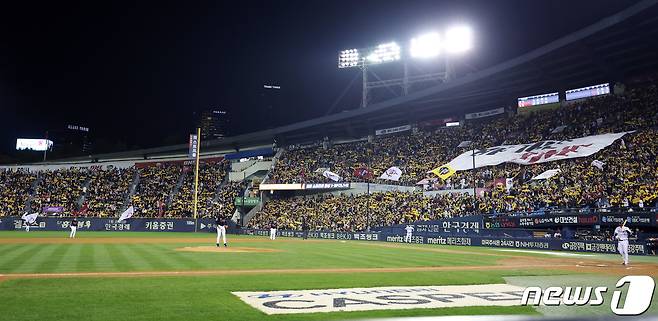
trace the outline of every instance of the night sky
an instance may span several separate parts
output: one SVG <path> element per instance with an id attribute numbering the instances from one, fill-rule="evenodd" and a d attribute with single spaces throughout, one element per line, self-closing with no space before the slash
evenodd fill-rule
<path id="1" fill-rule="evenodd" d="M 324 115 L 336 98 L 354 77 L 357 70 L 337 70 L 337 52 L 342 49 L 364 47 L 391 40 L 403 43 L 418 34 L 434 29 L 441 30 L 456 23 L 468 24 L 475 30 L 475 49 L 463 58 L 465 64 L 481 69 L 517 56 L 624 9 L 635 1 L 528 1 L 438 1 L 331 1 L 140 1 L 136 3 L 119 1 L 43 2 L 14 1 L 4 5 L 0 14 L 0 154 L 8 154 L 14 147 L 16 137 L 40 138 L 45 131 L 62 130 L 68 122 L 90 127 L 92 137 L 107 149 L 133 149 L 185 142 L 194 125 L 194 113 L 206 109 L 223 109 L 232 115 L 231 134 L 238 134 Z M 260 117 L 264 111 L 263 84 L 276 84 L 282 87 L 279 107 L 275 117 Z M 337 110 L 353 108 L 360 104 L 356 85 Z"/>

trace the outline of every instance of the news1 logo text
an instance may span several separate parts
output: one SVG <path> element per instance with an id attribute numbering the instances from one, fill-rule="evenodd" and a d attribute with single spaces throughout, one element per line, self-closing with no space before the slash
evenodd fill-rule
<path id="1" fill-rule="evenodd" d="M 608 292 L 608 287 L 589 287 L 549 287 L 543 290 L 539 287 L 529 287 L 525 289 L 521 301 L 521 305 L 532 305 L 537 306 L 541 304 L 548 306 L 558 306 L 562 305 L 569 306 L 602 306 L 605 302 L 604 293 Z M 652 277 L 648 276 L 624 276 L 617 283 L 610 302 L 610 308 L 613 313 L 620 316 L 637 316 L 647 311 L 651 304 L 655 287 L 655 283 Z M 628 286 L 626 290 L 621 289 L 628 283 Z M 625 298 L 622 305 L 622 298 Z"/>

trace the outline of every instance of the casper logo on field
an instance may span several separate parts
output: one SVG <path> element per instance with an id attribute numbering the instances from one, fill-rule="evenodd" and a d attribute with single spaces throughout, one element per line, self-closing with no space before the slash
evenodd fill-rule
<path id="1" fill-rule="evenodd" d="M 273 291 L 263 292 L 231 292 L 242 300 L 253 307 L 267 314 L 282 314 L 347 311 L 431 308 L 476 306 L 508 306 L 519 305 L 524 291 L 523 287 L 505 284 L 486 284 L 484 285 L 450 286 L 411 286 L 310 290 Z"/>
<path id="2" fill-rule="evenodd" d="M 524 292 L 521 301 L 521 305 L 536 305 L 543 304 L 547 306 L 558 306 L 562 304 L 566 306 L 581 306 L 586 305 L 595 306 L 599 306 L 605 303 L 603 294 L 608 291 L 608 287 L 548 287 L 543 291 L 538 287 L 528 287 Z M 647 311 L 651 303 L 655 287 L 655 283 L 652 277 L 648 276 L 624 276 L 616 284 L 616 288 L 622 288 L 625 284 L 629 284 L 628 288 L 625 294 L 625 299 L 623 305 L 621 301 L 624 291 L 620 290 L 614 290 L 610 305 L 611 311 L 617 315 L 630 316 L 639 315 Z"/>

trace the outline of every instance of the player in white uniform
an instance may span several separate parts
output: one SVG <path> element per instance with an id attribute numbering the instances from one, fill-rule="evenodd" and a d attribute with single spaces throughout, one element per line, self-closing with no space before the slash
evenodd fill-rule
<path id="1" fill-rule="evenodd" d="M 405 242 L 411 243 L 412 239 L 412 234 L 414 230 L 414 227 L 411 225 L 407 225 L 405 228 L 406 234 L 404 239 L 404 243 Z"/>
<path id="2" fill-rule="evenodd" d="M 227 226 L 226 219 L 225 219 L 221 217 L 217 217 L 216 220 L 217 237 L 216 242 L 216 246 L 219 247 L 220 245 L 220 237 L 222 240 L 225 248 L 226 246 L 227 248 L 226 234 L 226 230 Z"/>
<path id="3" fill-rule="evenodd" d="M 623 260 L 622 265 L 628 265 L 629 261 L 628 260 L 628 248 L 629 244 L 628 239 L 629 235 L 633 232 L 629 228 L 625 226 L 626 220 L 615 229 L 614 234 L 615 239 L 618 241 L 618 250 L 621 255 Z"/>
<path id="4" fill-rule="evenodd" d="M 270 230 L 270 238 L 271 240 L 275 240 L 276 238 L 277 226 L 275 222 L 272 222 Z"/>

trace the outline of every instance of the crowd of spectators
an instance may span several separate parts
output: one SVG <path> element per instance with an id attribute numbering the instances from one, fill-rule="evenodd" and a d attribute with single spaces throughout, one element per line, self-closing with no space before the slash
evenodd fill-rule
<path id="1" fill-rule="evenodd" d="M 658 89 L 654 85 L 630 91 L 623 95 L 610 95 L 576 102 L 558 109 L 533 113 L 528 116 L 511 115 L 507 114 L 491 119 L 484 119 L 466 122 L 462 127 L 445 127 L 413 131 L 408 133 L 386 136 L 377 136 L 371 141 L 361 141 L 336 145 L 327 147 L 321 146 L 291 150 L 285 152 L 269 175 L 269 183 L 327 182 L 319 168 L 328 168 L 346 181 L 363 181 L 363 178 L 354 176 L 354 169 L 365 168 L 370 170 L 375 178 L 373 182 L 390 184 L 395 182 L 376 179 L 390 166 L 397 166 L 404 172 L 398 184 L 412 186 L 427 176 L 427 172 L 449 161 L 466 150 L 457 147 L 462 141 L 471 141 L 476 148 L 484 148 L 505 144 L 525 143 L 548 139 L 561 139 L 574 138 L 597 134 L 632 130 L 655 127 L 658 123 L 656 117 L 658 106 Z M 467 187 L 473 187 L 472 172 L 468 171 L 452 178 L 453 185 L 461 183 L 462 177 Z M 560 126 L 565 126 L 562 130 L 554 131 Z"/>
<path id="2" fill-rule="evenodd" d="M 19 215 L 23 214 L 25 204 L 29 196 L 32 192 L 32 185 L 37 178 L 36 174 L 20 170 L 16 171 L 4 170 L 0 170 L 0 216 Z"/>
<path id="3" fill-rule="evenodd" d="M 166 165 L 162 165 L 152 166 L 139 169 L 140 173 L 140 179 L 135 194 L 132 198 L 132 204 L 135 208 L 136 216 L 145 217 L 168 217 L 171 215 L 165 212 L 165 208 L 168 201 L 169 196 L 176 185 L 183 169 L 181 166 L 164 164 Z"/>
<path id="4" fill-rule="evenodd" d="M 574 102 L 558 109 L 533 113 L 525 116 L 509 115 L 467 123 L 459 128 L 444 128 L 380 137 L 370 142 L 364 141 L 337 145 L 326 148 L 322 146 L 287 151 L 270 174 L 270 183 L 328 182 L 316 169 L 329 168 L 347 181 L 363 181 L 362 177 L 353 177 L 356 168 L 369 168 L 375 178 L 370 182 L 393 183 L 375 179 L 390 166 L 397 166 L 404 172 L 399 184 L 410 186 L 427 177 L 433 181 L 425 187 L 425 191 L 442 190 L 455 193 L 433 194 L 395 192 L 375 193 L 370 196 L 325 196 L 274 200 L 267 203 L 260 213 L 249 224 L 254 227 L 264 227 L 273 223 L 292 229 L 299 228 L 304 215 L 313 229 L 360 230 L 368 226 L 384 225 L 458 215 L 524 212 L 556 208 L 584 208 L 639 210 L 658 207 L 658 128 L 658 89 L 654 85 L 620 94 Z M 458 173 L 443 181 L 426 172 L 450 161 L 465 150 L 456 147 L 463 141 L 472 141 L 474 147 L 483 148 L 499 145 L 526 143 L 549 139 L 559 140 L 621 131 L 634 131 L 600 152 L 589 157 L 525 166 L 510 163 Z M 530 180 L 546 170 L 560 168 L 558 176 L 545 180 Z M 474 187 L 478 188 L 479 198 L 464 192 Z M 591 164 L 594 160 L 605 163 L 601 169 Z"/>
<path id="5" fill-rule="evenodd" d="M 441 194 L 433 198 L 424 197 L 421 192 L 404 192 L 392 191 L 383 193 L 373 193 L 369 198 L 366 194 L 358 195 L 324 195 L 308 197 L 300 197 L 288 199 L 277 199 L 267 202 L 259 214 L 249 221 L 249 226 L 255 228 L 268 228 L 271 224 L 283 229 L 301 229 L 304 219 L 311 230 L 359 231 L 371 226 L 385 226 L 419 220 L 439 219 L 448 215 L 443 201 L 450 198 Z"/>
<path id="6" fill-rule="evenodd" d="M 49 171 L 43 171 L 39 174 L 42 180 L 38 186 L 35 194 L 32 200 L 32 210 L 39 211 L 45 207 L 56 207 L 61 208 L 61 212 L 67 213 L 71 213 L 79 209 L 78 203 L 83 193 L 83 189 L 91 175 L 88 169 L 74 168 L 68 169 L 60 169 Z"/>
<path id="7" fill-rule="evenodd" d="M 480 214 L 492 214 L 516 212 L 530 212 L 554 208 L 587 208 L 628 210 L 647 210 L 658 206 L 658 164 L 655 159 L 658 148 L 658 130 L 646 130 L 631 135 L 594 156 L 565 161 L 524 166 L 513 164 L 504 164 L 488 170 L 487 176 L 492 178 L 477 191 L 481 193 L 478 198 L 469 193 L 444 191 L 444 193 L 400 192 L 372 193 L 370 197 L 366 195 L 350 196 L 322 196 L 275 199 L 267 202 L 262 210 L 250 223 L 251 227 L 263 228 L 275 223 L 283 228 L 300 229 L 304 215 L 310 227 L 320 229 L 345 230 L 362 230 L 367 227 L 397 224 L 419 220 L 431 220 L 461 215 Z M 560 168 L 560 175 L 547 180 L 529 180 L 534 176 L 552 168 Z M 514 184 L 509 189 L 504 185 L 494 183 L 494 177 L 512 177 Z M 591 165 L 593 159 L 602 160 L 605 164 L 603 170 Z"/>
<path id="8" fill-rule="evenodd" d="M 113 168 L 105 169 L 69 168 L 34 172 L 24 171 L 0 170 L 0 216 L 13 215 L 21 215 L 27 212 L 36 212 L 51 215 L 77 215 L 91 217 L 115 217 L 131 205 L 135 206 L 135 217 L 191 217 L 193 213 L 193 197 L 194 174 L 190 167 L 174 164 L 160 164 L 156 166 L 141 168 Z M 234 200 L 244 189 L 246 185 L 242 183 L 227 183 L 220 188 L 226 177 L 229 163 L 227 160 L 214 163 L 201 163 L 199 173 L 199 212 L 201 217 L 213 217 L 220 213 L 225 216 L 231 216 L 235 210 Z M 174 192 L 181 175 L 184 175 L 179 189 Z M 131 186 L 137 182 L 134 193 L 130 198 Z M 31 195 L 30 208 L 25 208 Z M 36 184 L 37 179 L 41 180 Z"/>
<path id="9" fill-rule="evenodd" d="M 206 210 L 202 213 L 202 217 L 222 217 L 229 219 L 232 217 L 236 210 L 235 201 L 236 197 L 242 196 L 246 187 L 246 182 L 229 181 L 222 186 L 218 192 L 216 199 L 211 202 Z"/>
<path id="10" fill-rule="evenodd" d="M 81 214 L 88 216 L 101 217 L 110 217 L 114 216 L 125 207 L 131 183 L 133 182 L 136 172 L 135 168 L 127 168 L 125 169 L 115 168 L 104 170 L 95 170 L 90 172 L 90 180 L 85 195 L 85 201 L 81 208 Z"/>
<path id="11" fill-rule="evenodd" d="M 221 161 L 217 163 L 205 163 L 201 164 L 199 169 L 198 196 L 198 213 L 206 213 L 209 209 L 221 183 L 225 180 L 228 163 L 227 161 Z M 193 168 L 187 168 L 183 182 L 180 189 L 176 195 L 167 211 L 169 215 L 177 217 L 189 217 L 193 216 L 194 206 L 194 175 Z"/>

